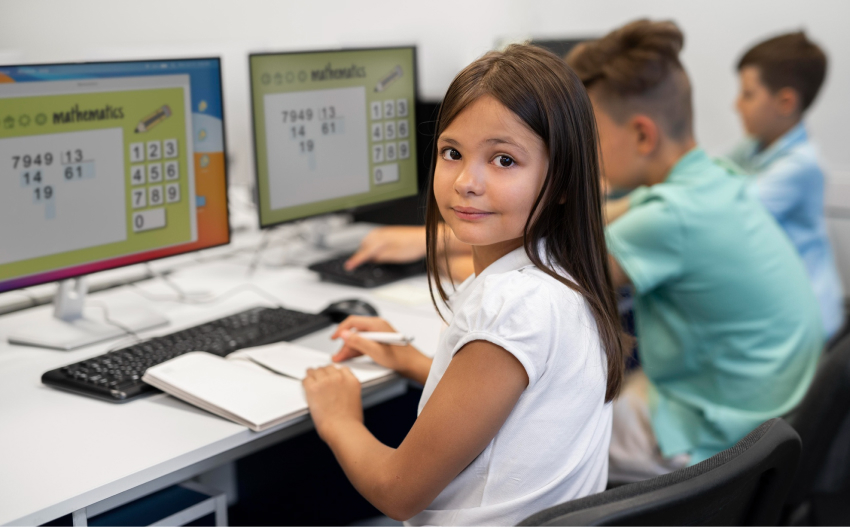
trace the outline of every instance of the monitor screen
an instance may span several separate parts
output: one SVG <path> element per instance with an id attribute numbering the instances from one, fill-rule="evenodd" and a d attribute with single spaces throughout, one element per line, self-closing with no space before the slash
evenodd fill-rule
<path id="1" fill-rule="evenodd" d="M 414 124 L 416 92 L 415 47 L 250 55 L 250 65 L 260 223 L 263 227 L 326 213 L 348 210 L 415 195 L 417 191 L 417 160 Z"/>
<path id="2" fill-rule="evenodd" d="M 229 243 L 220 60 L 208 59 L 16 66 L 0 66 L 0 292 Z"/>
<path id="3" fill-rule="evenodd" d="M 565 58 L 568 53 L 575 47 L 583 42 L 593 39 L 589 38 L 574 38 L 552 39 L 534 39 L 529 42 L 532 44 L 541 47 L 550 51 L 561 58 Z"/>

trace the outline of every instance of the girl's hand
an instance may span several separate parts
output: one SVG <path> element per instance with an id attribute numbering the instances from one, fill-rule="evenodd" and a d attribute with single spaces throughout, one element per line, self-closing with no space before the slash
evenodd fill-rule
<path id="1" fill-rule="evenodd" d="M 366 355 L 382 366 L 398 371 L 403 368 L 403 357 L 415 349 L 410 346 L 395 346 L 378 343 L 359 336 L 357 331 L 395 332 L 394 328 L 386 321 L 378 317 L 348 316 L 337 328 L 331 339 L 342 338 L 345 345 L 331 358 L 335 362 L 341 362 L 362 355 Z"/>
<path id="2" fill-rule="evenodd" d="M 327 441 L 327 435 L 334 426 L 346 421 L 353 421 L 363 424 L 363 415 L 360 383 L 348 368 L 331 366 L 314 369 L 308 369 L 306 378 L 302 382 L 311 415 L 318 433 L 323 440 Z"/>
<path id="3" fill-rule="evenodd" d="M 393 226 L 374 229 L 363 239 L 359 248 L 344 264 L 345 270 L 351 270 L 366 262 L 387 263 L 403 263 L 412 262 L 424 257 L 426 251 L 425 228 L 416 226 Z"/>

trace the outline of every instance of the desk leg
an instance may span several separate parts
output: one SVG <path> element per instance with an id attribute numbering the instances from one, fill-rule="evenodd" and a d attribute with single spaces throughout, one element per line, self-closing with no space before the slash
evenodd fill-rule
<path id="1" fill-rule="evenodd" d="M 193 478 L 193 480 L 203 485 L 217 490 L 225 494 L 227 498 L 227 505 L 231 506 L 235 505 L 238 499 L 238 493 L 236 469 L 236 462 L 230 462 L 213 469 Z"/>
<path id="2" fill-rule="evenodd" d="M 87 527 L 87 517 L 86 510 L 87 509 L 83 508 L 73 512 L 72 515 L 73 526 L 78 527 Z"/>
<path id="3" fill-rule="evenodd" d="M 225 527 L 228 525 L 227 512 L 228 502 L 226 494 L 220 494 L 215 497 L 215 525 L 218 527 Z"/>

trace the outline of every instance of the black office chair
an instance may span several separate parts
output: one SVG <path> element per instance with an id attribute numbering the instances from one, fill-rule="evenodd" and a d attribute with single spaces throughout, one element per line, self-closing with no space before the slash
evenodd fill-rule
<path id="1" fill-rule="evenodd" d="M 844 309 L 845 319 L 843 324 L 831 339 L 826 343 L 826 349 L 829 350 L 835 347 L 846 336 L 850 335 L 850 298 L 846 298 L 844 302 Z"/>
<path id="2" fill-rule="evenodd" d="M 832 505 L 840 507 L 843 503 L 845 522 L 850 523 L 850 502 L 844 493 L 850 485 L 850 334 L 824 353 L 809 390 L 797 408 L 785 417 L 801 437 L 803 444 L 799 470 L 787 498 L 783 522 L 795 524 L 815 524 L 828 520 L 818 519 L 815 496 L 822 503 L 825 497 L 829 502 L 829 494 L 842 497 Z"/>
<path id="3" fill-rule="evenodd" d="M 763 423 L 734 446 L 702 462 L 666 475 L 614 488 L 604 492 L 554 506 L 531 516 L 518 525 L 775 525 L 780 517 L 782 504 L 791 484 L 796 469 L 801 447 L 799 436 L 790 425 L 778 418 Z"/>

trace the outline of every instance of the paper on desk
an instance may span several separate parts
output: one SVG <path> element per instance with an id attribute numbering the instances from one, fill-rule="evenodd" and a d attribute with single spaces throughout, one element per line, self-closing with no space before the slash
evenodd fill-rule
<path id="1" fill-rule="evenodd" d="M 378 288 L 372 291 L 374 296 L 401 304 L 413 306 L 427 304 L 431 304 L 431 297 L 427 286 L 415 283 L 397 283 Z"/>
<path id="2" fill-rule="evenodd" d="M 333 364 L 330 354 L 286 342 L 278 343 L 241 350 L 236 358 L 247 357 L 259 364 L 280 374 L 297 379 L 302 380 L 306 377 L 308 368 L 317 368 Z M 385 377 L 393 373 L 391 370 L 375 363 L 368 357 L 363 356 L 337 364 L 350 368 L 352 372 L 361 383 L 365 383 Z"/>

